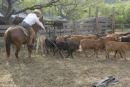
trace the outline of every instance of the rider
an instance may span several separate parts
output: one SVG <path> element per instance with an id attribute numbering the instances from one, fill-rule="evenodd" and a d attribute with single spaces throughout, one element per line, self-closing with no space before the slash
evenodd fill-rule
<path id="1" fill-rule="evenodd" d="M 35 39 L 35 33 L 32 27 L 31 26 L 36 23 L 40 26 L 41 26 L 41 28 L 45 30 L 45 28 L 41 22 L 40 23 L 39 18 L 41 15 L 41 11 L 37 9 L 35 9 L 33 13 L 28 14 L 26 18 L 21 22 L 23 23 L 21 23 L 24 28 L 28 29 L 31 34 L 29 44 L 32 45 L 32 41 L 34 37 Z"/>

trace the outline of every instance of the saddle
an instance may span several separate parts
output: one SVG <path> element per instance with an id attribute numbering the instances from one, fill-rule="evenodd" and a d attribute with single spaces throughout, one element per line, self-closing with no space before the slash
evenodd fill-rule
<path id="1" fill-rule="evenodd" d="M 24 27 L 22 24 L 17 25 L 19 26 L 19 28 L 23 30 L 24 34 L 28 37 L 31 35 L 28 34 L 30 34 L 28 30 L 25 28 Z"/>

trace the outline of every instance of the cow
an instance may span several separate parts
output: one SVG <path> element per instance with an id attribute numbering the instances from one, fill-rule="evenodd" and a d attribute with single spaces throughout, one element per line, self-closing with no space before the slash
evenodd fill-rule
<path id="1" fill-rule="evenodd" d="M 63 50 L 67 50 L 68 54 L 66 57 L 67 59 L 71 54 L 72 59 L 73 57 L 73 52 L 74 52 L 79 49 L 79 45 L 72 43 L 73 42 L 63 41 L 65 42 L 60 42 L 56 43 L 57 48 L 59 48 L 54 52 L 54 56 L 55 54 L 59 49 L 59 52 L 62 58 L 63 58 L 63 56 L 60 51 Z"/>
<path id="2" fill-rule="evenodd" d="M 99 48 L 100 50 L 103 46 L 104 48 L 105 42 L 106 40 L 101 38 L 97 40 L 89 39 L 84 39 L 80 41 L 80 51 L 83 51 L 86 55 L 88 58 L 88 54 L 87 56 L 86 51 L 88 49 L 93 49 L 94 51 L 94 53 L 89 57 L 92 57 L 95 53 L 97 58 L 98 58 L 98 54 Z"/>
<path id="3" fill-rule="evenodd" d="M 37 40 L 36 49 L 36 53 L 38 53 L 38 49 L 40 45 L 41 49 L 41 50 L 43 54 L 43 50 L 45 47 L 45 41 L 46 37 L 42 35 L 40 35 Z"/>
<path id="4" fill-rule="evenodd" d="M 124 35 L 129 35 L 129 33 L 123 34 L 124 36 L 119 37 L 118 40 L 118 41 L 123 42 L 130 42 L 130 36 L 126 36 Z M 116 57 L 117 52 L 116 50 L 114 57 Z M 122 54 L 120 52 L 121 57 L 123 58 Z"/>
<path id="5" fill-rule="evenodd" d="M 47 51 L 47 55 L 49 53 L 49 49 L 52 49 L 54 54 L 54 51 L 56 43 L 56 37 L 53 38 L 46 38 L 45 41 L 45 46 Z"/>
<path id="6" fill-rule="evenodd" d="M 112 51 L 118 52 L 123 54 L 123 55 L 126 61 L 126 52 L 129 51 L 130 47 L 130 43 L 128 42 L 119 42 L 113 41 L 109 41 L 107 42 L 106 42 L 105 46 L 106 44 L 105 48 L 106 46 L 106 58 L 109 58 L 109 53 Z"/>
<path id="7" fill-rule="evenodd" d="M 69 39 L 68 37 L 66 41 L 72 42 L 78 45 L 80 45 L 80 40 L 85 39 L 97 39 L 96 35 L 95 35 L 89 34 L 91 35 L 71 35 L 71 37 Z"/>
<path id="8" fill-rule="evenodd" d="M 118 40 L 122 42 L 130 42 L 130 36 L 125 36 L 127 37 L 119 37 Z"/>

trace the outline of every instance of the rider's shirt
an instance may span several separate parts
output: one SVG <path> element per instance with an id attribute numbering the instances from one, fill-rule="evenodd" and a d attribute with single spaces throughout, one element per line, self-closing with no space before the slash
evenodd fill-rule
<path id="1" fill-rule="evenodd" d="M 28 14 L 28 15 L 23 21 L 30 25 L 31 26 L 36 23 L 44 29 L 45 29 L 45 28 L 41 22 L 39 20 L 36 14 L 32 13 Z"/>

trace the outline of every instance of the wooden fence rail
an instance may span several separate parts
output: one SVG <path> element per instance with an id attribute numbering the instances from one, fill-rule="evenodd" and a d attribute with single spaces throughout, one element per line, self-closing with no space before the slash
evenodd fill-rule
<path id="1" fill-rule="evenodd" d="M 0 36 L 1 38 L 4 34 L 7 28 L 11 27 L 9 26 L 14 26 L 12 25 L 0 25 Z"/>
<path id="2" fill-rule="evenodd" d="M 59 29 L 55 28 L 55 36 L 67 35 L 76 34 L 84 34 L 97 33 L 97 34 L 101 32 L 105 32 L 104 31 L 109 29 L 110 30 L 112 31 L 112 25 L 113 27 L 112 20 L 112 15 L 105 15 L 101 16 L 97 17 L 99 18 L 93 17 L 86 19 L 80 19 L 70 23 L 64 23 L 63 25 L 63 29 Z"/>
<path id="3" fill-rule="evenodd" d="M 112 14 L 110 15 L 106 15 L 106 11 L 103 12 L 105 12 L 103 16 L 98 16 L 98 6 L 96 6 L 95 17 L 91 17 L 91 13 L 89 13 L 89 17 L 91 18 L 80 19 L 73 22 L 63 23 L 63 28 L 61 29 L 59 29 L 56 27 L 48 25 L 45 26 L 47 30 L 47 32 L 43 31 L 42 33 L 48 37 L 57 36 L 65 35 L 78 34 L 84 34 L 97 33 L 97 34 L 103 31 L 104 33 L 104 31 L 109 29 L 110 30 L 114 32 L 115 30 L 115 10 L 116 9 L 112 8 Z M 3 35 L 5 31 L 8 27 L 13 26 L 11 25 L 0 25 L 0 36 L 4 36 Z M 91 8 L 89 8 L 89 12 L 91 12 Z"/>

